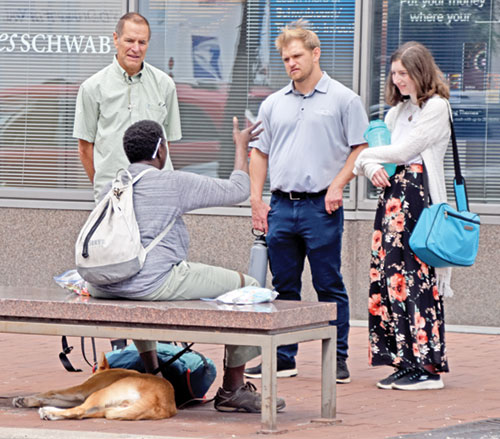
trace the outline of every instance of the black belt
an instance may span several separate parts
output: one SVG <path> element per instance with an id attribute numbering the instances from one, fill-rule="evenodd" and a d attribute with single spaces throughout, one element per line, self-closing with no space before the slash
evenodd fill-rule
<path id="1" fill-rule="evenodd" d="M 292 200 L 302 200 L 310 198 L 314 198 L 318 197 L 323 196 L 327 193 L 327 189 L 325 189 L 319 192 L 317 192 L 311 193 L 313 192 L 284 192 L 280 190 L 276 190 L 271 193 L 275 195 Z"/>

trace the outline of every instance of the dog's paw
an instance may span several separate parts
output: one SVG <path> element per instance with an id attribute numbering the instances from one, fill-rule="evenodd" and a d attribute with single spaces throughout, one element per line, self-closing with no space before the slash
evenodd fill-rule
<path id="1" fill-rule="evenodd" d="M 22 408 L 27 407 L 24 397 L 15 397 L 14 399 L 13 397 L 12 403 L 14 407 Z"/>
<path id="2" fill-rule="evenodd" d="M 56 414 L 59 412 L 64 410 L 54 407 L 46 406 L 48 407 L 41 407 L 39 410 L 39 414 L 41 419 L 44 420 L 57 420 L 64 419 Z"/>

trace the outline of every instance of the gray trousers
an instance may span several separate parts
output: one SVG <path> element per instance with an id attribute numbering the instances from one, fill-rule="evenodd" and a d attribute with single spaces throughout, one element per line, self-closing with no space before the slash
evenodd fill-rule
<path id="1" fill-rule="evenodd" d="M 197 263 L 184 261 L 174 266 L 162 286 L 148 295 L 136 299 L 134 300 L 157 301 L 193 300 L 204 298 L 214 298 L 224 293 L 241 287 L 243 282 L 244 286 L 259 286 L 258 282 L 252 277 L 225 268 Z M 226 345 L 225 367 L 239 367 L 260 354 L 260 347 Z M 156 350 L 156 341 L 142 340 L 133 340 L 139 353 Z M 102 298 L 107 298 L 103 292 L 90 287 L 90 293 L 93 297 Z"/>

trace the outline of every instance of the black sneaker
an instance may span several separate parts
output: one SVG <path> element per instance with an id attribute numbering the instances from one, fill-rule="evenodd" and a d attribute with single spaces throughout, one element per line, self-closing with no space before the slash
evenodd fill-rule
<path id="1" fill-rule="evenodd" d="M 392 386 L 393 389 L 404 390 L 430 390 L 441 389 L 445 386 L 439 374 L 433 374 L 422 369 L 414 369 L 411 373 L 401 378 L 393 383 Z"/>
<path id="2" fill-rule="evenodd" d="M 220 387 L 215 396 L 214 406 L 218 411 L 227 412 L 235 412 L 240 411 L 254 413 L 261 413 L 261 393 L 256 392 L 256 388 L 252 383 L 248 382 L 233 392 L 227 391 Z M 277 411 L 284 409 L 286 405 L 284 400 L 278 397 L 276 403 Z"/>
<path id="3" fill-rule="evenodd" d="M 345 384 L 346 383 L 350 383 L 350 374 L 347 366 L 346 359 L 346 358 L 341 357 L 337 357 L 337 363 L 336 361 L 337 366 L 336 375 L 336 382 L 339 383 Z"/>
<path id="4" fill-rule="evenodd" d="M 377 383 L 377 387 L 381 389 L 392 389 L 393 387 L 392 388 L 393 383 L 414 371 L 414 368 L 400 368 L 386 378 L 381 380 Z"/>
<path id="5" fill-rule="evenodd" d="M 280 378 L 292 377 L 297 376 L 298 372 L 297 368 L 294 366 L 284 365 L 278 358 L 277 367 L 277 377 Z M 244 373 L 244 377 L 256 379 L 260 379 L 262 375 L 261 370 L 261 364 L 254 367 L 245 369 Z"/>

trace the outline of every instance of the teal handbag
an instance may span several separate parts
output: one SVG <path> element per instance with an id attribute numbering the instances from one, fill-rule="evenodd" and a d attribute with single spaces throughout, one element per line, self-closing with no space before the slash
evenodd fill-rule
<path id="1" fill-rule="evenodd" d="M 479 244 L 480 220 L 478 215 L 469 211 L 468 201 L 464 179 L 461 172 L 453 123 L 450 116 L 451 132 L 455 173 L 454 184 L 454 190 L 457 210 L 446 203 L 436 204 L 429 206 L 428 178 L 424 165 L 424 208 L 410 237 L 409 246 L 420 260 L 431 266 L 436 267 L 471 266 L 475 261 Z"/>

